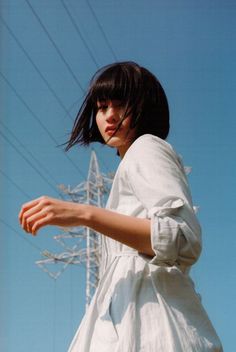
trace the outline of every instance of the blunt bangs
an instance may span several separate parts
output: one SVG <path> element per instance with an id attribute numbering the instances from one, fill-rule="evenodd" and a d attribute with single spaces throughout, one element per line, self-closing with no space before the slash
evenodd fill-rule
<path id="1" fill-rule="evenodd" d="M 120 100 L 123 102 L 125 98 L 124 86 L 123 83 L 124 79 L 121 76 L 122 72 L 117 72 L 122 70 L 116 70 L 112 67 L 106 71 L 102 72 L 101 74 L 92 84 L 91 93 L 90 91 L 92 102 L 96 107 L 97 101 L 112 100 Z"/>
<path id="2" fill-rule="evenodd" d="M 119 63 L 115 64 L 109 65 L 97 72 L 97 74 L 93 77 L 91 86 L 90 95 L 96 111 L 97 101 L 112 100 L 117 100 L 121 101 L 121 103 L 127 110 L 131 109 L 131 110 L 138 92 L 137 91 L 137 87 L 135 87 L 135 81 L 134 76 L 137 71 L 138 66 L 134 63 L 130 63 L 130 67 L 126 67 L 123 63 Z"/>

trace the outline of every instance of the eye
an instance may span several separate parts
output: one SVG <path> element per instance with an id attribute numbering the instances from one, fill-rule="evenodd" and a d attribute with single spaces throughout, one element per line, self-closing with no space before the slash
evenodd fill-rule
<path id="1" fill-rule="evenodd" d="M 113 106 L 119 108 L 119 107 L 123 107 L 123 105 L 121 101 L 119 100 L 113 100 L 112 103 Z"/>
<path id="2" fill-rule="evenodd" d="M 97 110 L 98 110 L 102 111 L 107 109 L 108 107 L 108 103 L 104 101 L 105 102 L 98 102 L 97 105 Z"/>
<path id="3" fill-rule="evenodd" d="M 103 105 L 98 106 L 98 110 L 106 110 L 108 107 L 109 106 L 105 104 Z"/>

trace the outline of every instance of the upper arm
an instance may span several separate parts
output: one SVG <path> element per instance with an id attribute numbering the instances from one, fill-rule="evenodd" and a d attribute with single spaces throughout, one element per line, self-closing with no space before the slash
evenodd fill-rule
<path id="1" fill-rule="evenodd" d="M 129 180 L 135 196 L 143 205 L 147 212 L 147 217 L 151 219 L 151 235 L 152 247 L 156 255 L 155 260 L 157 263 L 164 262 L 172 265 L 178 262 L 184 263 L 190 266 L 198 257 L 201 250 L 201 230 L 193 209 L 192 201 L 190 192 L 184 169 L 180 160 L 169 144 L 155 137 L 149 136 L 143 138 L 143 140 L 135 144 L 129 156 Z"/>

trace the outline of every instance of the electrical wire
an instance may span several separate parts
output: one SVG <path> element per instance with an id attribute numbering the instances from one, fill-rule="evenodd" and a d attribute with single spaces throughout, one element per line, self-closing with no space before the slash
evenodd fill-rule
<path id="1" fill-rule="evenodd" d="M 19 47 L 23 52 L 34 68 L 46 85 L 61 107 L 66 113 L 66 115 L 70 117 L 72 119 L 70 112 L 65 106 L 61 100 L 57 95 L 55 91 L 50 85 L 48 81 L 38 68 L 35 63 L 25 49 L 22 44 L 16 36 L 2 16 L 0 13 L 0 18 L 2 22 Z M 80 31 L 78 26 L 74 20 L 64 1 L 65 0 L 61 0 L 62 5 L 69 17 L 76 31 L 83 42 L 91 57 L 97 68 L 98 68 L 98 64 L 93 54 L 82 35 L 81 31 Z M 113 54 L 114 54 L 114 53 L 112 48 L 110 48 L 110 45 L 103 30 L 99 21 L 93 9 L 89 3 L 88 1 L 88 3 L 89 7 L 107 43 Z M 41 163 L 41 167 L 48 173 L 46 174 L 50 174 L 49 172 L 45 170 Z M 33 153 L 27 152 L 31 154 L 31 157 L 33 157 Z M 101 160 L 104 166 L 105 164 L 106 163 Z M 19 141 L 18 139 L 18 143 L 20 143 Z M 23 145 L 24 149 L 27 149 L 24 147 Z M 108 170 L 107 166 L 106 169 Z M 115 58 L 115 54 L 114 57 Z"/>
<path id="2" fill-rule="evenodd" d="M 14 87 L 9 81 L 4 74 L 0 71 L 0 75 L 3 79 L 9 86 L 10 87 L 21 102 L 30 113 L 33 117 L 40 125 L 46 133 L 52 140 L 55 144 L 55 145 L 59 145 L 58 141 L 55 139 L 51 133 L 47 128 L 41 121 L 39 117 L 35 114 L 29 106 L 24 100 Z M 78 168 L 78 167 L 68 155 L 69 154 L 64 154 L 65 156 L 76 169 L 84 179 L 85 175 L 83 171 Z"/>
<path id="3" fill-rule="evenodd" d="M 79 36 L 83 42 L 89 53 L 91 57 L 97 68 L 99 67 L 99 66 L 85 39 L 84 39 L 80 30 L 77 24 L 74 20 L 67 6 L 66 5 L 64 0 L 61 0 L 61 2 L 70 19 L 76 30 Z M 87 1 L 87 3 L 90 10 L 106 42 L 106 43 L 110 50 L 115 60 L 117 60 L 116 56 L 113 49 L 112 48 L 102 27 L 91 5 L 88 0 Z M 99 157 L 100 160 L 107 171 L 109 171 L 107 166 L 104 160 L 103 161 L 101 157 Z M 94 150 L 94 148 L 91 149 Z"/>
<path id="4" fill-rule="evenodd" d="M 40 76 L 61 107 L 65 110 L 66 114 L 70 116 L 69 112 L 66 108 L 63 103 L 52 88 L 47 80 L 44 76 L 40 71 L 26 51 L 16 37 L 13 32 L 10 32 L 13 37 L 18 45 L 24 53 L 33 66 Z M 56 304 L 56 294 L 57 290 L 56 283 L 55 279 L 54 286 L 54 301 L 52 337 L 53 351 L 55 351 L 56 345 L 56 313 L 57 309 Z M 10 83 L 2 73 L 2 76 L 6 83 L 12 88 L 14 92 L 21 101 L 25 107 L 29 110 L 33 117 L 40 123 L 41 127 L 45 130 L 45 127 L 29 107 L 16 90 Z M 9 227 L 12 231 L 25 241 L 32 247 L 38 251 L 43 252 L 39 246 L 35 245 L 30 241 L 19 233 L 11 226 L 1 219 L 0 220 L 4 225 Z M 84 91 L 80 83 L 61 54 L 58 48 L 57 48 L 54 43 L 54 47 L 58 53 L 82 91 Z M 29 161 L 16 147 L 6 136 L 1 133 L 3 137 L 24 159 Z M 27 193 L 22 189 L 10 178 L 4 173 L 3 173 L 23 194 L 28 197 Z M 54 142 L 56 142 L 55 138 L 51 134 L 46 128 L 47 133 Z M 14 134 L 12 134 L 15 139 L 18 140 L 18 143 L 26 150 L 22 143 L 19 143 L 19 141 Z M 52 39 L 48 32 L 47 33 L 48 37 L 53 44 Z M 32 8 L 28 1 L 26 1 L 28 5 Z M 36 170 L 31 163 L 29 164 Z M 81 173 L 77 167 L 75 168 Z M 32 153 L 30 153 L 30 154 L 32 158 Z M 43 175 L 38 172 L 41 176 Z M 44 27 L 45 31 L 47 29 Z"/>
<path id="5" fill-rule="evenodd" d="M 4 74 L 0 71 L 0 75 L 1 75 L 3 79 L 10 87 L 21 102 L 30 113 L 37 121 L 47 134 L 53 141 L 56 144 L 54 145 L 58 145 L 58 143 L 51 133 L 50 132 L 46 127 L 41 121 L 41 120 L 32 110 L 29 106 L 23 99 L 12 84 L 9 81 Z"/>
<path id="6" fill-rule="evenodd" d="M 18 143 L 21 147 L 35 162 L 40 168 L 41 169 L 50 177 L 55 184 L 59 184 L 56 180 L 47 169 L 40 161 L 40 160 L 36 158 L 34 154 L 24 146 L 24 145 L 12 131 L 1 121 L 0 122 L 0 123 L 7 131 Z"/>
<path id="7" fill-rule="evenodd" d="M 46 177 L 42 174 L 40 170 L 35 167 L 26 157 L 9 139 L 10 138 L 6 137 L 2 131 L 0 131 L 0 134 L 7 143 L 10 144 L 13 149 L 29 164 L 41 177 L 49 186 L 52 190 L 58 194 L 59 193 L 55 186 L 50 183 Z"/>
<path id="8" fill-rule="evenodd" d="M 70 117 L 72 121 L 74 121 L 73 117 L 70 114 L 70 112 L 66 107 L 62 101 L 58 96 L 55 91 L 51 86 L 48 81 L 39 69 L 22 44 L 15 34 L 4 19 L 0 13 L 0 18 L 5 27 L 8 31 L 19 47 L 25 55 L 32 65 L 41 78 L 48 88 L 61 107 L 66 113 L 66 115 Z"/>
<path id="9" fill-rule="evenodd" d="M 117 61 L 117 57 L 107 37 L 105 31 L 104 31 L 102 26 L 93 8 L 89 1 L 90 0 L 88 0 L 86 1 L 89 8 L 99 28 L 107 45 L 110 50 L 115 61 Z"/>
<path id="10" fill-rule="evenodd" d="M 30 197 L 18 184 L 14 182 L 12 178 L 7 175 L 4 171 L 0 169 L 0 173 L 12 183 L 27 199 L 30 199 Z"/>
<path id="11" fill-rule="evenodd" d="M 64 9 L 69 17 L 76 31 L 83 43 L 89 53 L 90 56 L 92 60 L 97 68 L 99 67 L 99 65 L 96 59 L 88 45 L 81 32 L 78 25 L 77 24 L 71 14 L 68 8 L 63 0 L 61 0 L 62 5 Z"/>
<path id="12" fill-rule="evenodd" d="M 14 229 L 14 228 L 1 218 L 0 217 L 0 222 L 10 229 L 12 232 L 26 242 L 38 252 L 42 253 L 43 252 L 42 248 L 41 248 L 37 245 L 32 242 L 26 237 L 21 234 L 21 233 Z"/>
<path id="13" fill-rule="evenodd" d="M 33 7 L 29 0 L 25 0 L 25 1 L 28 5 L 31 11 L 34 15 L 51 43 L 57 52 L 61 59 L 65 65 L 76 83 L 80 88 L 83 93 L 84 93 L 84 90 L 81 84 L 74 73 L 70 66 L 64 57 L 62 53 L 51 36 L 46 27 L 43 23 L 36 11 Z"/>
<path id="14" fill-rule="evenodd" d="M 79 36 L 83 42 L 89 53 L 91 57 L 97 68 L 99 67 L 99 66 L 94 56 L 86 42 L 86 40 L 84 39 L 78 26 L 74 20 L 64 1 L 65 0 L 61 0 L 61 2 L 70 19 L 76 30 Z M 117 58 L 115 53 L 110 43 L 109 42 L 107 37 L 95 12 L 92 7 L 88 0 L 87 2 L 88 6 L 100 30 L 108 47 L 110 50 L 115 60 L 117 61 Z M 103 165 L 109 173 L 108 167 L 104 160 L 100 156 L 99 158 Z M 94 150 L 94 148 L 91 149 Z"/>

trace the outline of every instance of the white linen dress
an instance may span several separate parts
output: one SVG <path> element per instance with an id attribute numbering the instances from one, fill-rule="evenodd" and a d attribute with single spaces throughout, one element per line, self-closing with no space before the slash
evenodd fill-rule
<path id="1" fill-rule="evenodd" d="M 189 276 L 189 269 L 197 260 L 201 251 L 201 230 L 195 214 L 183 166 L 179 157 L 168 143 L 154 135 L 146 134 L 135 140 L 121 161 L 115 176 L 107 205 L 108 209 L 119 213 L 137 217 L 151 219 L 151 241 L 153 250 L 156 255 L 152 258 L 144 255 L 129 247 L 107 237 L 103 236 L 103 254 L 100 281 L 90 306 L 69 348 L 69 352 L 221 352 L 222 348 L 216 333 L 194 289 L 193 283 Z"/>

